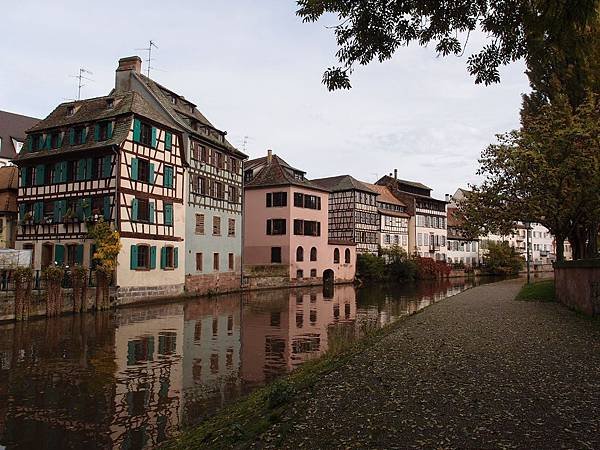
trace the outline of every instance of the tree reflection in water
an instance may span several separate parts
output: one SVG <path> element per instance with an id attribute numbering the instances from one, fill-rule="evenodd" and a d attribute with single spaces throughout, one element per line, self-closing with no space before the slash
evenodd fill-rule
<path id="1" fill-rule="evenodd" d="M 312 288 L 265 291 L 198 299 L 191 301 L 32 321 L 0 326 L 0 444 L 11 448 L 103 448 L 149 448 L 157 446 L 184 426 L 198 423 L 238 397 L 292 370 L 308 360 L 329 351 L 337 352 L 362 335 L 470 286 L 472 282 L 446 280 L 403 286 L 374 286 L 356 291 L 353 286 L 336 286 L 328 289 Z"/>

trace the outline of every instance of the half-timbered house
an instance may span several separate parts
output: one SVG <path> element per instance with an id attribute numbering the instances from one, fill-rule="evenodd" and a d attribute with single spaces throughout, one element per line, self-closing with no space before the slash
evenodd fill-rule
<path id="1" fill-rule="evenodd" d="M 396 169 L 393 175 L 385 176 L 376 182 L 377 185 L 386 186 L 394 196 L 406 204 L 410 216 L 409 225 L 409 249 L 411 254 L 415 253 L 422 257 L 427 257 L 439 260 L 446 260 L 447 218 L 446 207 L 447 201 L 431 197 L 431 189 L 421 183 L 398 179 Z"/>
<path id="2" fill-rule="evenodd" d="M 359 253 L 364 252 L 377 253 L 378 249 L 379 214 L 376 200 L 378 193 L 372 190 L 359 181 L 348 175 L 343 175 L 312 180 L 314 183 L 330 191 L 329 202 L 329 239 L 339 239 L 348 240 L 356 244 L 356 249 Z"/>
<path id="3" fill-rule="evenodd" d="M 130 90 L 116 89 L 109 96 L 60 104 L 50 115 L 28 131 L 27 143 L 16 160 L 20 170 L 20 184 L 18 196 L 20 225 L 17 236 L 17 248 L 33 250 L 33 264 L 36 269 L 52 264 L 92 266 L 93 243 L 88 239 L 88 227 L 101 218 L 109 222 L 120 234 L 122 247 L 114 280 L 119 298 L 125 302 L 141 297 L 175 295 L 183 290 L 184 270 L 178 259 L 184 252 L 183 242 L 185 233 L 184 176 L 181 154 L 182 136 L 175 123 L 155 108 L 138 93 Z"/>
<path id="4" fill-rule="evenodd" d="M 408 225 L 410 216 L 407 212 L 407 205 L 393 196 L 387 187 L 362 182 L 363 184 L 373 191 L 378 192 L 377 203 L 379 218 L 378 243 L 381 248 L 388 248 L 395 246 L 402 248 L 408 253 L 409 252 L 408 237 Z"/>
<path id="5" fill-rule="evenodd" d="M 185 264 L 185 284 L 187 290 L 200 293 L 231 291 L 241 287 L 242 251 L 242 161 L 248 157 L 228 142 L 226 138 L 227 132 L 216 128 L 197 108 L 195 104 L 174 91 L 141 74 L 141 61 L 137 56 L 120 60 L 115 90 L 132 90 L 137 92 L 158 111 L 175 124 L 182 137 L 182 155 L 185 167 L 184 200 L 186 221 L 185 228 L 186 251 L 183 260 Z"/>

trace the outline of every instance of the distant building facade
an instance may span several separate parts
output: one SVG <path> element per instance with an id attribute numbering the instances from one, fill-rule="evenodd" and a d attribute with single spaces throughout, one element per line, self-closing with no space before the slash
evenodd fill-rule
<path id="1" fill-rule="evenodd" d="M 329 212 L 329 239 L 352 241 L 356 244 L 356 252 L 361 253 L 366 252 L 377 253 L 378 248 L 379 216 L 377 202 L 378 192 L 371 189 L 361 182 L 348 175 L 337 176 L 312 180 L 314 183 L 330 191 L 328 208 Z"/>
<path id="2" fill-rule="evenodd" d="M 290 284 L 319 284 L 323 282 L 345 282 L 354 280 L 356 259 L 355 246 L 350 242 L 328 240 L 328 190 L 305 178 L 305 172 L 291 166 L 269 150 L 268 156 L 248 161 L 244 167 L 245 186 L 244 191 L 245 214 L 244 221 L 244 274 L 252 287 L 261 287 L 260 283 L 278 283 L 277 279 Z"/>
<path id="3" fill-rule="evenodd" d="M 379 218 L 378 245 L 383 249 L 397 246 L 409 253 L 408 230 L 410 217 L 408 213 L 406 204 L 394 197 L 387 187 L 363 182 L 369 189 L 378 193 L 377 199 L 377 203 Z"/>
<path id="4" fill-rule="evenodd" d="M 4 111 L 0 111 L 0 167 L 7 166 L 17 155 L 21 150 L 26 139 L 26 131 L 38 123 L 39 119 Z"/>
<path id="5" fill-rule="evenodd" d="M 410 216 L 409 225 L 409 249 L 411 254 L 416 254 L 422 257 L 428 257 L 437 260 L 446 260 L 447 252 L 446 244 L 447 236 L 447 222 L 446 201 L 431 197 L 431 189 L 421 183 L 398 179 L 396 169 L 393 176 L 383 176 L 376 184 L 382 186 L 386 186 L 392 194 L 407 206 L 407 211 Z"/>
<path id="6" fill-rule="evenodd" d="M 17 228 L 18 211 L 17 204 L 18 182 L 18 168 L 15 166 L 0 167 L 0 248 L 9 249 L 15 248 Z"/>

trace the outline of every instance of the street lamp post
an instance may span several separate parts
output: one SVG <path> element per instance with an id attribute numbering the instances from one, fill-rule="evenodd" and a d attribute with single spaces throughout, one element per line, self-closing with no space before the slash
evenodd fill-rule
<path id="1" fill-rule="evenodd" d="M 531 231 L 531 223 L 529 222 L 525 222 L 526 230 L 526 261 L 527 279 L 527 283 L 530 284 L 531 276 L 530 265 L 531 255 L 530 250 L 531 252 L 531 241 L 530 243 L 531 234 L 530 229 Z"/>

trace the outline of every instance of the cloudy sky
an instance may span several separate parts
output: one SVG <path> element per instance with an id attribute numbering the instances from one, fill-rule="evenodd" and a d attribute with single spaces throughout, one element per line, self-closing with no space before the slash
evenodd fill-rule
<path id="1" fill-rule="evenodd" d="M 334 64 L 335 44 L 332 32 L 325 27 L 336 23 L 332 17 L 315 24 L 304 24 L 295 16 L 296 4 L 292 0 L 164 1 L 21 1 L 11 3 L 9 14 L 3 15 L 3 37 L 0 43 L 3 66 L 0 72 L 0 109 L 43 118 L 59 103 L 77 97 L 76 81 L 73 77 L 81 66 L 94 73 L 82 91 L 82 98 L 106 95 L 114 84 L 114 72 L 119 58 L 136 54 L 147 58 L 142 50 L 152 38 L 157 44 L 151 77 L 196 103 L 201 111 L 218 127 L 227 131 L 231 142 L 254 157 L 264 155 L 268 147 L 312 178 L 348 173 L 370 183 L 397 167 L 400 177 L 422 182 L 433 188 L 437 198 L 476 181 L 477 157 L 496 134 L 517 127 L 521 93 L 528 90 L 522 64 L 515 64 L 502 70 L 502 84 L 490 87 L 476 86 L 466 70 L 466 57 L 437 58 L 433 48 L 402 48 L 391 61 L 359 68 L 352 77 L 353 90 L 329 93 L 321 83 L 322 70 Z M 469 49 L 476 50 L 478 38 L 472 38 Z"/>

